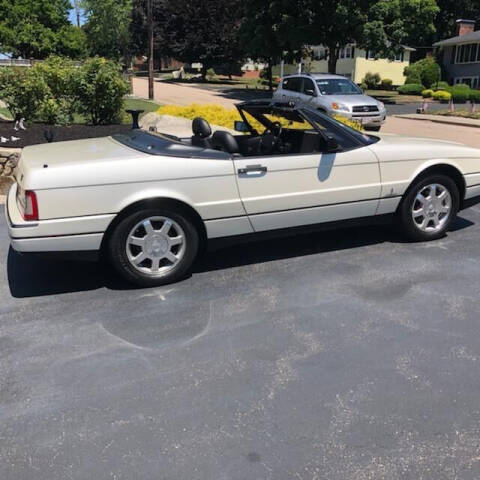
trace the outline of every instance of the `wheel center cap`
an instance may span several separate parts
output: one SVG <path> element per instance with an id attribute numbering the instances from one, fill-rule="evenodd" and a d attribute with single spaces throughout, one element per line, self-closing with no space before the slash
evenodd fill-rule
<path id="1" fill-rule="evenodd" d="M 153 235 L 146 240 L 146 251 L 150 254 L 156 256 L 163 256 L 167 252 L 168 248 L 168 240 L 164 236 L 160 235 Z"/>

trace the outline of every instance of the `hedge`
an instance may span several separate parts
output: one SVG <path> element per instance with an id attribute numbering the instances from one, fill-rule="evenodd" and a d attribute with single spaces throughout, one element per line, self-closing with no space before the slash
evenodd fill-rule
<path id="1" fill-rule="evenodd" d="M 403 95 L 421 95 L 421 94 L 425 89 L 424 85 L 418 84 L 406 84 L 397 88 L 398 92 Z"/>

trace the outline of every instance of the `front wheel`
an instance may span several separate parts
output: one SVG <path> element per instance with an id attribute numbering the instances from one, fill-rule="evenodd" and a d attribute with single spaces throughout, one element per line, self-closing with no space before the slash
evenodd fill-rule
<path id="1" fill-rule="evenodd" d="M 443 237 L 458 213 L 459 207 L 459 193 L 458 188 L 452 179 L 443 175 L 431 175 L 417 182 L 410 187 L 400 205 L 397 217 L 400 230 L 409 239 L 415 241 L 423 241 L 434 240 Z"/>
<path id="2" fill-rule="evenodd" d="M 193 223 L 187 215 L 170 207 L 156 209 L 147 209 L 135 212 L 122 219 L 113 231 L 108 244 L 109 255 L 111 263 L 120 274 L 129 281 L 140 286 L 158 286 L 178 281 L 188 273 L 196 257 L 199 246 L 199 235 Z"/>

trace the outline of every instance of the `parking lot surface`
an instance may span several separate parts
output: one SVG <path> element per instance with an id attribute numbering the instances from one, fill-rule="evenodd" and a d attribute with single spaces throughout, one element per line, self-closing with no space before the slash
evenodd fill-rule
<path id="1" fill-rule="evenodd" d="M 478 479 L 480 475 L 480 306 L 480 206 L 464 211 L 446 238 L 429 244 L 405 244 L 394 232 L 384 227 L 362 227 L 239 245 L 208 253 L 198 264 L 192 277 L 178 284 L 154 289 L 130 289 L 101 265 L 29 259 L 9 251 L 5 220 L 0 216 L 0 476 L 1 480 L 142 479 L 256 479 L 401 480 Z"/>

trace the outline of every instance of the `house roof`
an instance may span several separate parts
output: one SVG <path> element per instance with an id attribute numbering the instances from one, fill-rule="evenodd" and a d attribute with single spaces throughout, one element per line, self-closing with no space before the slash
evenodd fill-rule
<path id="1" fill-rule="evenodd" d="M 466 43 L 471 43 L 480 42 L 480 30 L 478 30 L 473 32 L 459 36 L 454 37 L 441 41 L 437 42 L 433 44 L 434 47 L 451 46 Z"/>

